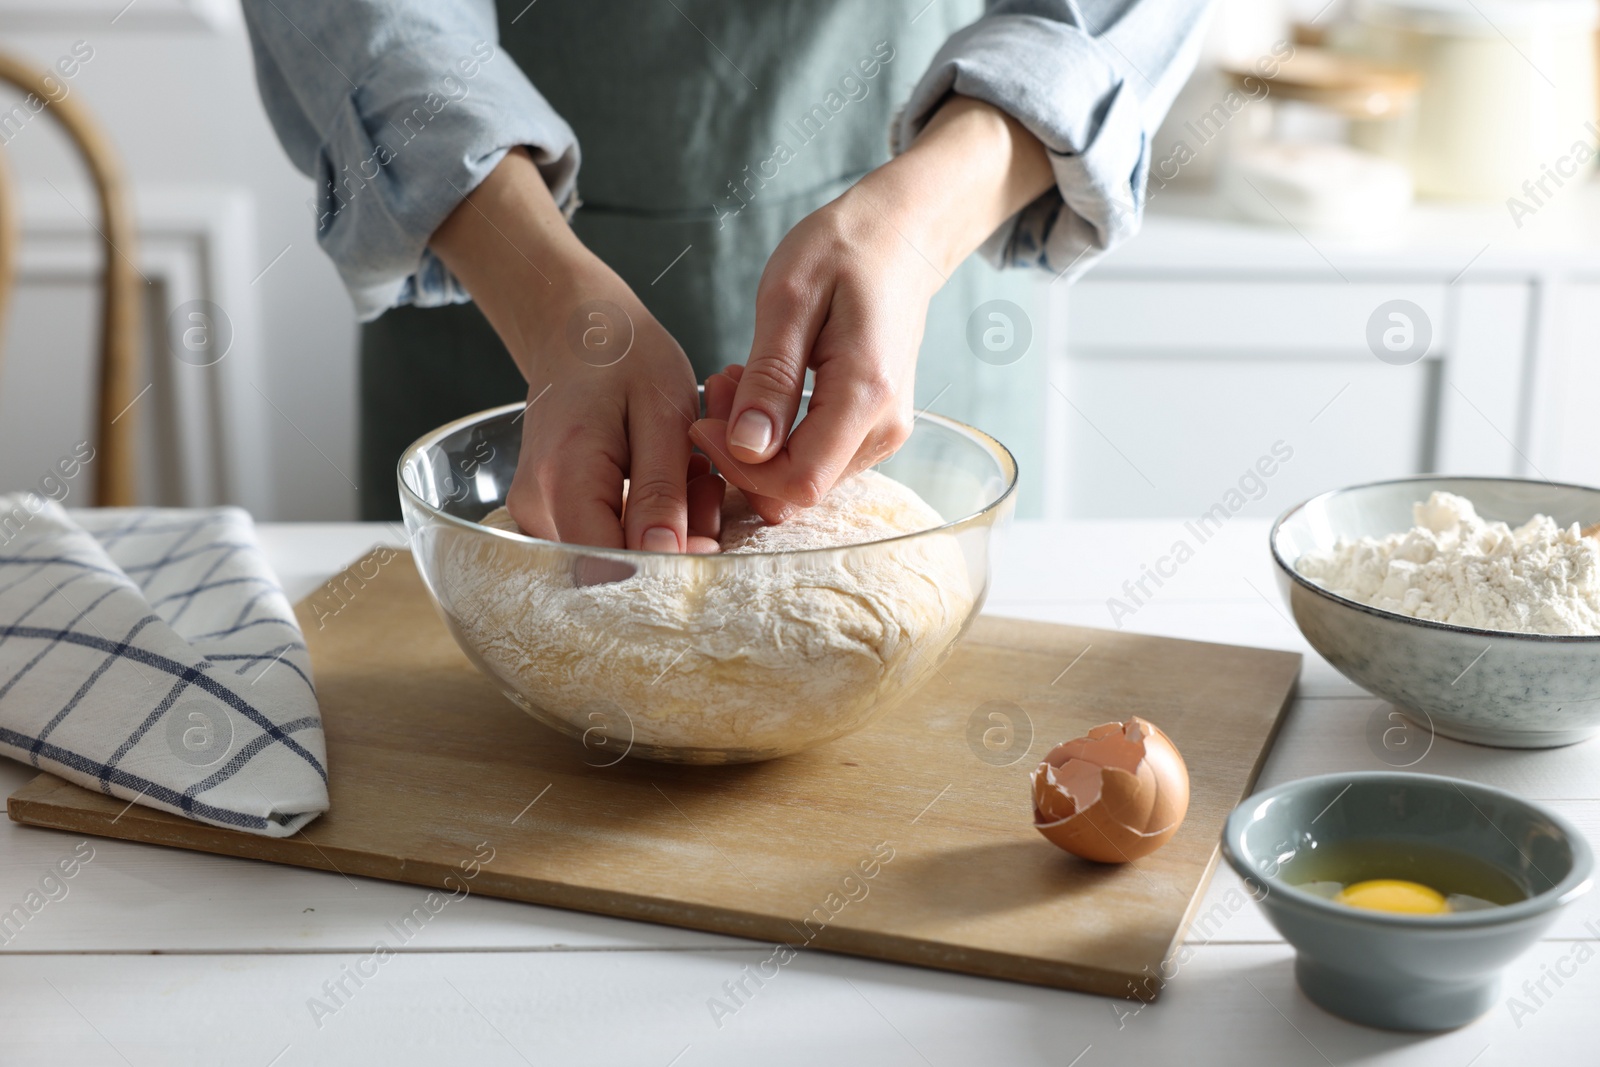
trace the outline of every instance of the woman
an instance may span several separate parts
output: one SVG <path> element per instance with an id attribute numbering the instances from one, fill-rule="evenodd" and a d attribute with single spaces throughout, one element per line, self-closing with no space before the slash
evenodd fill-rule
<path id="1" fill-rule="evenodd" d="M 837 481 L 892 454 L 909 432 L 918 348 L 932 296 L 975 249 L 1000 266 L 1034 266 L 1068 278 L 1136 229 L 1147 167 L 1146 142 L 1194 62 L 1204 0 L 993 0 L 981 14 L 941 0 L 607 0 L 514 0 L 497 12 L 491 0 L 245 0 L 263 101 L 293 162 L 317 181 L 317 236 L 348 284 L 364 326 L 361 355 L 363 515 L 391 512 L 390 472 L 402 447 L 432 426 L 525 392 L 530 414 L 507 507 L 526 532 L 568 542 L 672 552 L 714 550 L 718 483 L 696 447 L 772 521 L 817 501 Z M 791 430 L 807 369 L 816 372 L 808 416 Z"/>

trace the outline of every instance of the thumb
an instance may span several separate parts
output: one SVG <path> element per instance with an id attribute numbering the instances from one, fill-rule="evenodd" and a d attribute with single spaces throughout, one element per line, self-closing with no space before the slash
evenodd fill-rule
<path id="1" fill-rule="evenodd" d="M 812 346 L 820 330 L 828 305 L 827 296 L 795 281 L 764 275 L 757 294 L 754 338 L 751 353 L 740 378 L 728 419 L 727 446 L 733 458 L 748 463 L 764 462 L 779 452 L 798 412 Z"/>

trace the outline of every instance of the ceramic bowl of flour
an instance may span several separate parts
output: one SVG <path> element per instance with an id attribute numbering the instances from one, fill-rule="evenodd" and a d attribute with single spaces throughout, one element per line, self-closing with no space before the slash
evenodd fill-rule
<path id="1" fill-rule="evenodd" d="M 1435 583 L 1428 595 L 1448 603 L 1475 601 L 1462 609 L 1477 625 L 1414 617 L 1336 592 L 1304 573 L 1307 557 L 1336 558 L 1339 543 L 1384 538 L 1413 529 L 1418 516 L 1413 507 L 1440 492 L 1471 500 L 1481 518 L 1519 527 L 1537 513 L 1551 517 L 1560 528 L 1600 523 L 1600 489 L 1512 478 L 1422 477 L 1364 485 L 1325 493 L 1289 510 L 1276 522 L 1270 538 L 1280 586 L 1299 628 L 1312 647 L 1348 678 L 1395 707 L 1431 733 L 1487 745 L 1532 749 L 1570 744 L 1600 733 L 1600 634 L 1513 632 L 1482 623 L 1563 626 L 1583 617 L 1582 602 L 1557 602 L 1594 582 L 1581 557 L 1572 555 L 1568 531 L 1563 576 L 1541 574 L 1544 596 L 1531 595 L 1541 582 L 1514 582 L 1483 568 L 1454 573 L 1455 588 Z M 1402 566 L 1395 581 L 1423 584 Z M 1422 593 L 1413 588 L 1405 593 L 1413 602 Z M 1410 602 L 1391 598 L 1396 607 Z"/>
<path id="2" fill-rule="evenodd" d="M 851 732 L 903 702 L 929 680 L 980 610 L 989 584 L 991 538 L 1014 510 L 1016 462 L 998 440 L 953 420 L 925 412 L 896 456 L 831 493 L 827 501 L 776 527 L 761 523 L 732 486 L 722 513 L 722 554 L 684 555 L 590 548 L 523 535 L 502 508 L 520 448 L 523 405 L 511 404 L 446 425 L 417 441 L 401 456 L 400 498 L 417 565 L 452 635 L 473 663 L 528 715 L 582 743 L 587 763 L 608 764 L 626 756 L 687 764 L 750 762 L 791 754 Z"/>

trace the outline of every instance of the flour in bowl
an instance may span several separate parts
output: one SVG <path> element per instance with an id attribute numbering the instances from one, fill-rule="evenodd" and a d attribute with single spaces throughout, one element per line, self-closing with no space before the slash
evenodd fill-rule
<path id="1" fill-rule="evenodd" d="M 1380 538 L 1340 539 L 1331 551 L 1306 553 L 1295 564 L 1299 573 L 1342 597 L 1406 616 L 1481 629 L 1560 635 L 1600 635 L 1600 540 L 1582 535 L 1577 524 L 1562 528 L 1551 517 L 1538 513 L 1514 530 L 1506 522 L 1482 520 L 1469 499 L 1436 490 L 1425 503 L 1414 504 L 1414 528 Z"/>
<path id="2" fill-rule="evenodd" d="M 907 486 L 870 470 L 836 487 L 822 503 L 777 526 L 762 523 L 736 488 L 728 487 L 718 557 L 643 557 L 636 573 L 619 581 L 587 585 L 574 579 L 574 550 L 462 535 L 439 556 L 454 623 L 465 640 L 529 714 L 578 735 L 595 728 L 642 746 L 684 751 L 677 758 L 701 761 L 760 758 L 790 752 L 849 731 L 927 680 L 972 614 L 975 599 L 962 546 L 954 534 L 934 532 L 885 544 L 877 542 L 943 525 L 943 518 Z M 516 532 L 514 522 L 502 508 L 481 521 L 486 526 Z M 854 545 L 829 554 L 804 551 Z"/>

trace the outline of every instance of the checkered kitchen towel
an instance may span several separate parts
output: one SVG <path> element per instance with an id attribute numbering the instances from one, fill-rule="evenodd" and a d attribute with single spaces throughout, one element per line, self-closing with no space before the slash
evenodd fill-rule
<path id="1" fill-rule="evenodd" d="M 289 604 L 255 539 L 251 518 L 241 510 L 104 509 L 68 512 L 36 495 L 0 497 L 0 752 L 111 796 L 171 811 L 210 824 L 272 836 L 290 836 L 328 807 L 324 740 L 307 650 Z"/>

